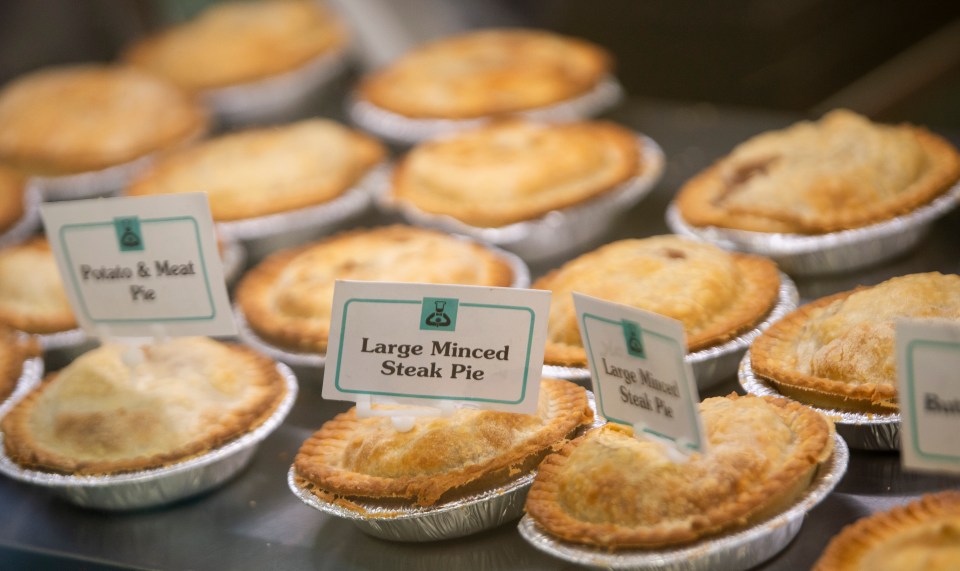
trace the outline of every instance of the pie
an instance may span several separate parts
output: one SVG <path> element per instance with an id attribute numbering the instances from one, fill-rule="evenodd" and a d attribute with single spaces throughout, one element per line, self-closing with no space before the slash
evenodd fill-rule
<path id="1" fill-rule="evenodd" d="M 267 2 L 226 2 L 209 7 L 196 18 L 140 40 L 127 51 L 124 59 L 133 65 L 160 76 L 186 89 L 196 92 L 257 81 L 298 69 L 317 57 L 344 47 L 348 39 L 347 31 L 340 21 L 321 3 L 311 0 L 276 0 Z"/>
<path id="2" fill-rule="evenodd" d="M 26 180 L 20 175 L 11 169 L 0 167 L 0 235 L 9 230 L 22 219 L 26 211 L 25 195 L 26 191 Z"/>
<path id="3" fill-rule="evenodd" d="M 899 411 L 895 357 L 895 320 L 902 318 L 938 318 L 960 323 L 960 276 L 935 273 L 922 273 L 893 278 L 873 287 L 863 287 L 822 298 L 801 307 L 774 324 L 758 337 L 751 347 L 752 369 L 757 376 L 773 384 L 781 394 L 815 406 L 858 412 L 893 413 Z"/>
<path id="4" fill-rule="evenodd" d="M 394 199 L 428 213 L 450 216 L 470 225 L 482 227 L 497 227 L 542 216 L 553 210 L 575 205 L 607 192 L 641 173 L 641 159 L 636 133 L 608 122 L 582 122 L 562 124 L 548 124 L 519 119 L 497 121 L 485 127 L 418 145 L 401 160 L 393 174 L 391 192 Z"/>
<path id="5" fill-rule="evenodd" d="M 23 371 L 23 365 L 26 360 L 39 354 L 39 348 L 36 343 L 0 323 L 0 403 L 12 394 Z"/>
<path id="6" fill-rule="evenodd" d="M 459 239 L 437 231 L 397 225 L 385 227 L 348 231 L 317 242 L 273 254 L 243 276 L 236 290 L 236 301 L 253 331 L 261 338 L 280 348 L 311 353 L 326 353 L 335 280 L 347 280 L 425 283 L 509 287 L 514 279 L 512 268 L 505 259 L 477 243 Z"/>
<path id="7" fill-rule="evenodd" d="M 819 465 L 831 456 L 834 440 L 832 423 L 816 411 L 785 399 L 733 395 L 703 400 L 700 409 L 708 442 L 707 454 L 694 453 L 685 463 L 671 460 L 662 444 L 635 438 L 630 428 L 608 424 L 566 444 L 559 452 L 544 459 L 527 499 L 526 512 L 549 533 L 564 541 L 610 548 L 654 548 L 688 543 L 719 533 L 752 525 L 787 508 L 806 490 Z"/>
<path id="8" fill-rule="evenodd" d="M 544 107 L 578 97 L 594 89 L 611 71 L 611 57 L 602 48 L 586 41 L 539 30 L 511 29 L 490 29 L 465 33 L 426 44 L 406 54 L 391 64 L 365 78 L 358 89 L 359 99 L 405 117 L 423 119 L 466 119 L 514 113 Z"/>
<path id="9" fill-rule="evenodd" d="M 677 196 L 676 203 L 684 221 L 696 227 L 713 227 L 775 233 L 819 234 L 861 227 L 905 214 L 931 201 L 948 190 L 960 177 L 960 155 L 950 143 L 925 129 L 906 124 L 894 125 L 876 124 L 850 111 L 838 110 L 829 113 L 817 122 L 802 122 L 780 131 L 762 133 L 737 146 L 731 153 L 685 184 Z"/>
<path id="10" fill-rule="evenodd" d="M 88 64 L 45 69 L 22 76 L 0 89 L 0 161 L 28 173 L 52 176 L 99 170 L 132 161 L 141 157 L 177 146 L 203 133 L 207 125 L 206 112 L 187 93 L 159 78 L 129 67 Z"/>
<path id="11" fill-rule="evenodd" d="M 379 142 L 365 135 L 328 120 L 315 119 L 277 127 L 270 127 L 227 134 L 172 153 L 158 160 L 126 189 L 127 195 L 136 196 L 204 191 L 208 194 L 213 219 L 219 223 L 290 211 L 328 202 L 347 191 L 385 157 L 385 150 Z"/>
<path id="12" fill-rule="evenodd" d="M 51 377 L 16 406 L 2 421 L 6 455 L 23 468 L 60 473 L 102 475 L 164 467 L 207 452 L 260 426 L 274 411 L 286 393 L 285 383 L 270 360 L 242 346 L 224 344 L 207 338 L 180 338 L 138 348 L 109 344 L 85 354 Z"/>
<path id="13" fill-rule="evenodd" d="M 607 244 L 570 261 L 534 282 L 532 288 L 552 291 L 545 355 L 545 364 L 583 367 L 587 365 L 586 352 L 582 344 L 572 295 L 574 291 L 598 298 L 650 311 L 682 322 L 686 333 L 688 351 L 695 351 L 722 343 L 757 326 L 777 303 L 780 281 L 776 265 L 771 261 L 761 257 L 727 252 L 711 245 L 670 235 L 640 239 L 628 239 Z"/>
<path id="14" fill-rule="evenodd" d="M 821 557 L 814 566 L 814 571 L 950 571 L 960 568 L 960 491 L 949 490 L 926 495 L 917 500 L 885 512 L 876 513 L 847 526 L 830 541 Z"/>
<path id="15" fill-rule="evenodd" d="M 46 239 L 38 237 L 20 244 L 0 249 L 0 323 L 32 334 L 45 334 L 76 329 L 78 325 L 66 294 L 54 256 Z"/>
<path id="16" fill-rule="evenodd" d="M 327 501 L 395 501 L 428 506 L 479 490 L 498 486 L 532 470 L 546 453 L 559 446 L 581 426 L 593 420 L 585 390 L 572 383 L 546 378 L 541 382 L 538 414 L 530 415 L 486 410 L 460 409 L 448 417 L 417 417 L 411 430 L 404 432 L 396 430 L 388 417 L 357 418 L 355 408 L 328 421 L 301 446 L 294 465 L 298 484 Z"/>

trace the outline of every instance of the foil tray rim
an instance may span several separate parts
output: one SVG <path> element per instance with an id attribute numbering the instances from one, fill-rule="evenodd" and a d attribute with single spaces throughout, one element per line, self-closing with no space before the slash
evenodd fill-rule
<path id="1" fill-rule="evenodd" d="M 42 201 L 41 190 L 36 181 L 31 178 L 25 184 L 23 204 L 24 208 L 22 216 L 4 232 L 0 234 L 0 248 L 6 248 L 23 242 L 30 238 L 41 225 L 40 205 Z"/>

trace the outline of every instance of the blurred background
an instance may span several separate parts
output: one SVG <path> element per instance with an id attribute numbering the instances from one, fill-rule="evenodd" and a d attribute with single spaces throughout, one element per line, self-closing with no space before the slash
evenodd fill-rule
<path id="1" fill-rule="evenodd" d="M 935 0 L 605 0 L 329 0 L 355 25 L 360 70 L 384 64 L 417 43 L 466 29 L 495 26 L 535 26 L 586 38 L 606 47 L 617 57 L 618 74 L 630 97 L 777 110 L 816 116 L 833 107 L 849 107 L 881 121 L 907 120 L 952 133 L 960 132 L 960 2 Z M 112 59 L 132 40 L 152 30 L 189 18 L 211 2 L 191 0 L 3 0 L 0 4 L 0 85 L 23 72 L 51 64 Z"/>

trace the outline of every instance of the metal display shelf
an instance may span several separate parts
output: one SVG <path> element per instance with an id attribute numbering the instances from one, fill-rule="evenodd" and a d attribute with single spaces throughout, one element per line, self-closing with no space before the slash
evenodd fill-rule
<path id="1" fill-rule="evenodd" d="M 299 371 L 301 394 L 288 420 L 262 444 L 251 465 L 221 489 L 164 508 L 118 513 L 84 510 L 56 498 L 50 492 L 0 478 L 0 568 L 63 569 L 105 569 L 128 568 L 215 570 L 233 569 L 346 570 L 518 569 L 547 570 L 574 568 L 527 545 L 511 524 L 466 538 L 426 544 L 395 544 L 366 536 L 348 522 L 337 520 L 306 507 L 286 489 L 286 473 L 302 441 L 325 421 L 349 405 L 320 398 L 320 373 L 316 371 Z M 750 135 L 796 122 L 797 116 L 703 105 L 691 106 L 632 100 L 610 117 L 651 137 L 664 148 L 668 161 L 664 178 L 652 194 L 628 212 L 604 235 L 604 241 L 668 233 L 663 217 L 668 202 L 684 181 Z M 852 451 L 848 472 L 833 494 L 809 513 L 797 538 L 782 552 L 759 569 L 790 570 L 810 568 L 830 538 L 846 524 L 875 511 L 887 509 L 925 493 L 960 486 L 960 478 L 902 471 L 897 453 Z M 937 221 L 929 237 L 910 253 L 890 263 L 842 275 L 796 280 L 803 301 L 903 274 L 924 271 L 960 272 L 960 211 Z M 739 388 L 733 378 L 701 396 L 724 395 Z M 538 276 L 560 261 L 531 270 Z M 367 225 L 386 221 L 372 217 Z"/>

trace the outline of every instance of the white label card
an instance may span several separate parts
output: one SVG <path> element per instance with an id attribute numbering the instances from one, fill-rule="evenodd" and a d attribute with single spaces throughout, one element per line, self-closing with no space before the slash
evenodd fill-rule
<path id="1" fill-rule="evenodd" d="M 960 353 L 960 325 L 952 322 L 929 320 L 901 320 L 896 323 L 896 360 L 901 418 L 901 452 L 902 464 L 906 468 L 960 473 L 960 441 L 956 438 L 960 430 Z"/>
<path id="2" fill-rule="evenodd" d="M 338 281 L 335 288 L 322 395 L 325 399 L 357 401 L 367 395 L 384 402 L 392 401 L 438 407 L 445 401 L 457 401 L 478 408 L 527 413 L 536 412 L 542 368 L 550 295 L 548 291 L 447 285 Z"/>
<path id="3" fill-rule="evenodd" d="M 575 292 L 573 294 L 581 336 L 586 349 L 599 413 L 611 422 L 628 425 L 658 440 L 672 441 L 681 452 L 706 452 L 706 441 L 699 412 L 699 395 L 691 367 L 685 360 L 686 350 L 685 333 L 680 322 L 643 310 L 598 299 Z"/>
<path id="4" fill-rule="evenodd" d="M 233 335 L 236 331 L 227 293 L 207 198 L 204 192 L 163 196 L 110 198 L 42 204 L 41 209 L 47 236 L 56 259 L 68 296 L 81 327 L 93 335 L 127 337 L 206 335 Z"/>

